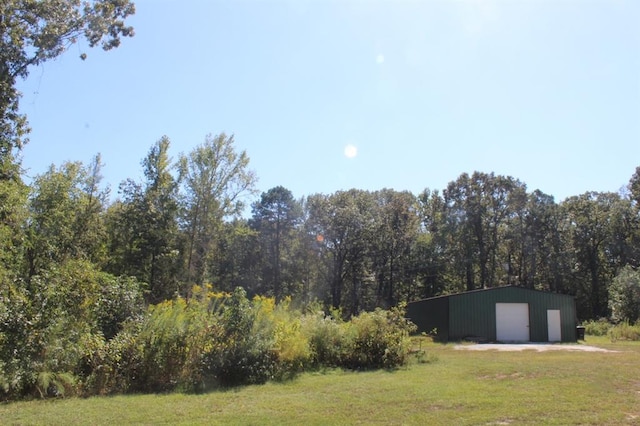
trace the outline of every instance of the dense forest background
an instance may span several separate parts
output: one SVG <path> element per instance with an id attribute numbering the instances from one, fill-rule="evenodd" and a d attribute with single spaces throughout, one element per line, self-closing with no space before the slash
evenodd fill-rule
<path id="1" fill-rule="evenodd" d="M 72 162 L 54 166 L 27 185 L 18 177 L 2 180 L 2 242 L 0 255 L 3 280 L 14 286 L 30 289 L 39 281 L 68 281 L 90 272 L 115 280 L 129 280 L 144 291 L 145 303 L 153 304 L 179 296 L 189 298 L 192 287 L 209 285 L 217 291 L 230 291 L 240 286 L 250 295 L 265 295 L 280 300 L 287 296 L 300 305 L 316 302 L 344 310 L 345 315 L 438 295 L 497 286 L 511 285 L 575 295 L 580 320 L 609 317 L 609 290 L 614 278 L 627 266 L 635 268 L 640 260 L 640 167 L 631 177 L 627 188 L 618 192 L 587 192 L 556 203 L 552 196 L 536 190 L 529 192 L 525 184 L 512 177 L 479 172 L 461 175 L 441 190 L 427 189 L 418 195 L 386 188 L 371 192 L 356 189 L 296 197 L 283 186 L 272 188 L 252 200 L 250 214 L 243 204 L 255 193 L 256 175 L 250 170 L 248 153 L 236 151 L 232 135 L 207 136 L 203 143 L 173 161 L 169 155 L 170 141 L 166 136 L 155 143 L 141 162 L 144 180 L 121 182 L 116 198 L 101 183 L 102 165 L 99 154 L 88 164 Z"/>

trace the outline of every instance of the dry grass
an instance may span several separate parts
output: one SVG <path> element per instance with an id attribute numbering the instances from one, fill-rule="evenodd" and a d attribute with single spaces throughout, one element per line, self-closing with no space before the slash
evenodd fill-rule
<path id="1" fill-rule="evenodd" d="M 202 395 L 142 395 L 101 398 L 22 402 L 0 405 L 0 418 L 3 424 L 305 424 L 496 424 L 638 424 L 640 417 L 640 342 L 622 342 L 612 343 L 605 338 L 589 338 L 587 343 L 619 351 L 615 353 L 549 352 L 495 352 L 455 351 L 452 346 L 422 342 L 429 362 L 415 362 L 407 368 L 391 372 L 383 371 L 360 373 L 333 371 L 305 374 L 293 381 L 241 388 Z"/>

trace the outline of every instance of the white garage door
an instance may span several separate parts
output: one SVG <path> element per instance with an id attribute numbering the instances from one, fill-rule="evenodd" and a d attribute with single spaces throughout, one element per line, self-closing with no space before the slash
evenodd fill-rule
<path id="1" fill-rule="evenodd" d="M 509 342 L 521 342 L 530 340 L 529 327 L 529 307 L 527 303 L 496 303 L 496 337 L 498 341 Z"/>

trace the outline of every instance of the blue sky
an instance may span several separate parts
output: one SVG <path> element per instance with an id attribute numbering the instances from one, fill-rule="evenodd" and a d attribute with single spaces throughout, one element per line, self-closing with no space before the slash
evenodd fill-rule
<path id="1" fill-rule="evenodd" d="M 203 142 L 206 134 L 234 133 L 238 150 L 247 150 L 261 192 L 282 184 L 297 197 L 352 188 L 409 190 L 416 194 L 427 188 L 442 190 L 462 173 L 476 170 L 511 176 L 560 200 L 587 191 L 616 191 L 626 184 L 640 162 L 640 0 L 506 0 L 411 1 L 299 0 L 179 1 L 137 0 L 137 14 L 129 21 L 136 29 L 136 37 L 124 40 L 119 49 L 106 53 L 80 42 L 57 60 L 32 69 L 30 77 L 22 83 L 21 109 L 28 115 L 33 131 L 23 154 L 23 164 L 31 177 L 67 160 L 88 162 L 98 151 L 103 155 L 105 179 L 116 195 L 119 181 L 142 178 L 140 162 L 154 142 L 165 134 L 171 139 L 174 158 Z M 347 145 L 357 147 L 357 156 L 344 156 Z M 89 54 L 85 62 L 78 58 L 82 52 Z"/>

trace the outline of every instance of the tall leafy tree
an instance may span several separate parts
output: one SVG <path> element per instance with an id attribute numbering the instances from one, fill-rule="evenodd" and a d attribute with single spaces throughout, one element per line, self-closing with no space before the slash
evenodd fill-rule
<path id="1" fill-rule="evenodd" d="M 260 252 L 259 233 L 250 227 L 245 219 L 233 219 L 235 220 L 223 222 L 221 230 L 216 239 L 216 251 L 218 255 L 212 271 L 212 284 L 215 290 L 231 292 L 238 287 L 244 288 L 250 296 L 264 293 L 264 289 L 261 284 L 262 268 L 262 257 Z"/>
<path id="2" fill-rule="evenodd" d="M 435 296 L 451 291 L 457 286 L 453 284 L 454 269 L 449 262 L 448 255 L 449 244 L 448 237 L 448 225 L 446 204 L 442 195 L 436 190 L 425 189 L 419 196 L 421 223 L 421 233 L 413 250 L 413 262 L 419 285 L 416 291 L 411 292 L 407 300 L 411 300 Z"/>
<path id="3" fill-rule="evenodd" d="M 135 12 L 134 4 L 129 0 L 2 0 L 0 4 L 0 180 L 5 179 L 18 172 L 15 162 L 15 154 L 26 141 L 26 136 L 29 131 L 26 118 L 19 110 L 20 93 L 16 87 L 17 80 L 28 77 L 30 67 L 41 64 L 62 54 L 68 47 L 82 38 L 86 39 L 90 47 L 101 46 L 105 51 L 119 46 L 121 37 L 134 36 L 133 28 L 125 24 L 125 19 Z"/>
<path id="4" fill-rule="evenodd" d="M 454 182 L 450 183 L 444 193 L 447 222 L 447 231 L 451 239 L 452 259 L 458 259 L 458 263 L 464 267 L 457 275 L 463 274 L 466 290 L 472 290 L 477 287 L 484 288 L 494 286 L 510 279 L 502 277 L 509 274 L 508 257 L 500 250 L 506 235 L 514 224 L 513 218 L 521 212 L 526 196 L 526 187 L 515 178 L 477 172 L 472 175 L 463 174 Z"/>
<path id="5" fill-rule="evenodd" d="M 34 182 L 30 205 L 28 264 L 28 277 L 38 274 L 52 265 L 70 259 L 82 258 L 94 262 L 101 262 L 104 251 L 105 230 L 102 215 L 108 195 L 108 189 L 99 189 L 101 163 L 99 154 L 88 167 L 79 162 L 66 162 L 59 169 L 52 165 L 46 173 L 36 177 Z"/>
<path id="6" fill-rule="evenodd" d="M 634 269 L 630 266 L 625 266 L 613 280 L 609 288 L 609 298 L 608 302 L 611 313 L 611 319 L 615 322 L 626 321 L 633 323 L 640 319 L 640 272 Z"/>
<path id="7" fill-rule="evenodd" d="M 629 182 L 628 187 L 630 193 L 630 197 L 633 201 L 638 209 L 640 209 L 640 166 L 635 168 L 636 169 Z"/>
<path id="8" fill-rule="evenodd" d="M 564 280 L 568 266 L 565 252 L 560 234 L 561 226 L 561 217 L 559 209 L 552 196 L 537 190 L 528 195 L 526 209 L 524 225 L 521 236 L 522 244 L 520 254 L 515 272 L 519 279 L 519 283 L 526 287 L 543 290 L 564 292 Z"/>
<path id="9" fill-rule="evenodd" d="M 249 158 L 245 151 L 237 152 L 234 145 L 234 138 L 223 133 L 215 136 L 207 135 L 203 144 L 196 147 L 187 155 L 180 158 L 179 167 L 183 191 L 183 207 L 182 222 L 186 243 L 185 251 L 186 273 L 186 282 L 201 285 L 210 276 L 211 264 L 214 259 L 215 239 L 220 232 L 223 219 L 239 214 L 243 207 L 243 196 L 252 193 L 257 179 L 254 172 L 248 169 Z"/>
<path id="10" fill-rule="evenodd" d="M 570 197 L 561 204 L 564 219 L 563 230 L 566 248 L 571 254 L 570 264 L 574 265 L 571 271 L 570 284 L 571 290 L 577 297 L 577 305 L 579 316 L 587 318 L 598 318 L 608 316 L 608 286 L 621 268 L 620 256 L 621 252 L 620 241 L 627 238 L 619 225 L 625 219 L 621 216 L 630 206 L 628 201 L 622 199 L 619 194 L 611 193 L 588 192 L 581 195 Z"/>
<path id="11" fill-rule="evenodd" d="M 377 283 L 376 295 L 380 305 L 392 306 L 401 300 L 406 300 L 415 276 L 411 259 L 411 251 L 417 241 L 419 230 L 418 206 L 416 197 L 407 191 L 401 192 L 388 189 L 384 189 L 374 193 L 376 205 L 375 230 L 371 240 L 372 248 L 373 268 Z"/>
<path id="12" fill-rule="evenodd" d="M 110 216 L 112 261 L 110 269 L 113 273 L 131 275 L 148 284 L 148 300 L 153 303 L 173 297 L 178 291 L 179 249 L 178 220 L 178 182 L 172 174 L 173 165 L 169 156 L 170 140 L 165 135 L 153 145 L 148 154 L 142 161 L 145 181 L 142 185 L 129 180 L 120 185 L 124 200 L 112 207 Z"/>
<path id="13" fill-rule="evenodd" d="M 264 267 L 262 276 L 265 283 L 264 289 L 266 294 L 271 294 L 278 300 L 282 299 L 283 295 L 295 292 L 293 287 L 296 280 L 294 276 L 294 258 L 296 238 L 295 231 L 300 222 L 302 211 L 300 203 L 295 200 L 291 192 L 282 186 L 277 186 L 261 194 L 261 199 L 252 205 L 253 216 L 250 222 L 251 227 L 259 232 L 259 238 Z"/>
<path id="14" fill-rule="evenodd" d="M 329 291 L 329 302 L 334 308 L 345 307 L 347 313 L 357 313 L 370 302 L 366 299 L 371 298 L 369 285 L 373 281 L 370 275 L 370 259 L 369 254 L 371 237 L 374 233 L 375 217 L 375 203 L 372 194 L 367 191 L 353 189 L 348 191 L 339 191 L 329 196 L 320 194 L 309 197 L 307 201 L 309 231 L 317 236 L 321 256 L 325 262 L 325 268 Z"/>
<path id="15" fill-rule="evenodd" d="M 632 205 L 633 215 L 631 218 L 632 226 L 632 231 L 630 236 L 628 261 L 630 265 L 637 268 L 640 267 L 640 167 L 637 167 L 629 182 L 628 187 L 629 195 L 628 197 Z"/>

